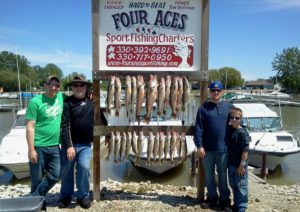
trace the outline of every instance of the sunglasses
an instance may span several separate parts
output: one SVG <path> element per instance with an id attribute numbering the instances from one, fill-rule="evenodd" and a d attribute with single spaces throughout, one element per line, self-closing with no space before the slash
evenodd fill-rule
<path id="1" fill-rule="evenodd" d="M 54 87 L 59 88 L 60 86 L 60 84 L 56 83 L 47 82 L 46 84 L 50 87 Z"/>
<path id="2" fill-rule="evenodd" d="M 231 116 L 230 119 L 235 120 L 240 120 L 242 118 L 238 117 L 235 117 Z"/>
<path id="3" fill-rule="evenodd" d="M 209 91 L 213 93 L 217 92 L 218 93 L 222 91 L 219 89 L 213 89 Z"/>
<path id="4" fill-rule="evenodd" d="M 72 84 L 72 87 L 84 87 L 86 85 L 83 83 L 79 83 L 75 84 Z"/>

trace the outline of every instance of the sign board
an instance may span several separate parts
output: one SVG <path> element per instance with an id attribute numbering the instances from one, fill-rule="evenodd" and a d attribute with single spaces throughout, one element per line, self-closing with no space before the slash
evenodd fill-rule
<path id="1" fill-rule="evenodd" d="M 123 0 L 99 0 L 99 69 L 107 71 L 112 70 L 117 71 L 131 70 L 146 71 L 200 71 L 201 45 L 201 22 L 202 0 L 157 0 L 153 1 Z"/>

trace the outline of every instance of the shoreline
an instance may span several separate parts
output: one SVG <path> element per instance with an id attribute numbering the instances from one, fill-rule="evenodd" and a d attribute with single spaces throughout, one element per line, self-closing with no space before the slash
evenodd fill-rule
<path id="1" fill-rule="evenodd" d="M 190 186 L 180 186 L 153 184 L 149 181 L 136 183 L 135 182 L 123 183 L 109 179 L 108 180 L 100 182 L 100 191 L 101 201 L 93 201 L 92 206 L 88 211 L 176 211 L 214 211 L 209 209 L 202 209 L 199 202 L 196 198 L 197 194 L 197 188 Z M 298 211 L 300 202 L 300 184 L 278 186 L 249 181 L 249 201 L 248 211 L 270 211 L 274 212 L 285 211 Z M 58 204 L 60 184 L 56 184 L 46 196 L 47 206 L 47 211 L 67 211 L 71 210 L 80 211 L 86 211 L 75 204 L 74 200 L 67 209 L 59 209 Z M 0 186 L 0 198 L 16 198 L 22 196 L 28 196 L 30 192 L 30 187 L 27 185 L 18 184 L 14 186 L 6 185 Z M 92 184 L 90 188 L 92 189 Z"/>

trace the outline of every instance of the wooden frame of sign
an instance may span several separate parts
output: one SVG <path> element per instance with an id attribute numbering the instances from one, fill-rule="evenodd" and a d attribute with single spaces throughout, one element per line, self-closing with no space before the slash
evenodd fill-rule
<path id="1" fill-rule="evenodd" d="M 93 195 L 95 200 L 100 200 L 100 137 L 105 135 L 112 130 L 148 130 L 148 126 L 107 126 L 106 121 L 100 106 L 100 81 L 109 79 L 111 75 L 116 75 L 123 79 L 127 75 L 149 75 L 148 68 L 153 73 L 155 69 L 160 70 L 154 74 L 159 76 L 172 75 L 185 76 L 190 80 L 198 81 L 200 84 L 200 102 L 202 103 L 207 99 L 208 69 L 208 46 L 209 24 L 209 0 L 191 0 L 185 2 L 196 3 L 201 5 L 200 21 L 199 31 L 200 36 L 198 45 L 200 46 L 199 52 L 194 51 L 195 55 L 199 55 L 199 61 L 194 59 L 193 63 L 198 63 L 197 70 L 189 70 L 191 66 L 178 70 L 175 67 L 174 70 L 162 67 L 151 67 L 146 68 L 141 67 L 141 70 L 135 70 L 139 67 L 123 67 L 119 65 L 111 68 L 110 64 L 121 64 L 116 61 L 103 63 L 103 54 L 107 54 L 108 50 L 108 46 L 100 50 L 100 44 L 103 40 L 100 41 L 100 19 L 107 16 L 100 14 L 100 5 L 110 1 L 98 0 L 92 0 L 92 50 L 93 58 L 92 62 L 93 66 L 93 87 L 94 115 L 95 113 L 94 122 L 93 157 Z M 151 126 L 151 130 L 157 131 L 174 130 L 184 132 L 188 135 L 193 135 L 194 126 Z M 204 201 L 204 170 L 200 159 L 199 158 L 198 169 L 198 177 L 197 196 L 200 201 Z M 130 2 L 136 2 L 140 5 L 131 5 L 134 7 L 140 7 L 142 6 L 152 8 L 163 8 L 167 4 L 162 1 L 152 2 L 142 1 L 138 2 L 134 0 Z M 113 16 L 116 28 L 129 23 L 124 20 L 120 20 L 122 13 Z M 116 8 L 122 11 L 122 5 L 125 1 L 112 1 L 114 5 L 106 5 L 103 7 L 112 9 Z M 129 52 L 126 57 L 132 57 L 136 59 L 137 55 L 131 55 L 135 51 L 129 45 L 124 47 L 123 43 L 118 45 L 126 48 Z M 172 13 L 176 20 L 169 23 L 176 27 L 183 28 L 185 17 L 181 15 L 181 24 L 175 24 L 177 20 L 174 14 Z M 145 60 L 155 58 L 154 53 L 149 55 L 139 55 Z M 166 64 L 171 66 L 178 63 L 171 54 L 165 56 L 173 60 L 172 63 Z M 128 39 L 124 36 L 111 38 L 107 36 L 107 40 L 114 39 Z M 137 31 L 148 25 L 141 24 L 134 29 Z M 150 32 L 154 33 L 156 29 L 154 24 L 152 28 L 146 29 Z M 147 22 L 145 18 L 145 14 L 139 14 L 140 18 Z M 105 57 L 113 60 L 115 55 L 106 55 Z M 167 49 L 163 46 L 158 51 Z M 123 13 L 124 18 L 130 17 Z M 174 9 L 173 7 L 169 4 L 169 8 Z M 115 47 L 113 43 L 108 45 Z M 145 49 L 148 46 L 144 45 Z M 121 4 L 115 4 L 119 2 Z"/>

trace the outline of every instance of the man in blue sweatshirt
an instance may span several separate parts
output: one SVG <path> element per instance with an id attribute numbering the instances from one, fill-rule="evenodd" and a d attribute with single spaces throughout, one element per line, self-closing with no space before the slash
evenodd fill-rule
<path id="1" fill-rule="evenodd" d="M 202 159 L 205 175 L 205 182 L 207 189 L 207 198 L 205 202 L 202 206 L 213 208 L 218 206 L 219 208 L 224 210 L 225 208 L 230 206 L 230 191 L 227 182 L 227 160 L 228 162 L 227 146 L 225 141 L 228 124 L 228 115 L 230 110 L 234 106 L 228 102 L 221 101 L 221 97 L 223 93 L 223 87 L 220 81 L 212 81 L 209 86 L 209 90 L 211 98 L 210 100 L 205 102 L 198 110 L 195 125 L 195 132 L 194 141 L 197 148 L 197 154 Z M 215 180 L 215 167 L 217 168 L 218 178 L 218 188 L 220 197 L 218 196 L 216 183 Z"/>

